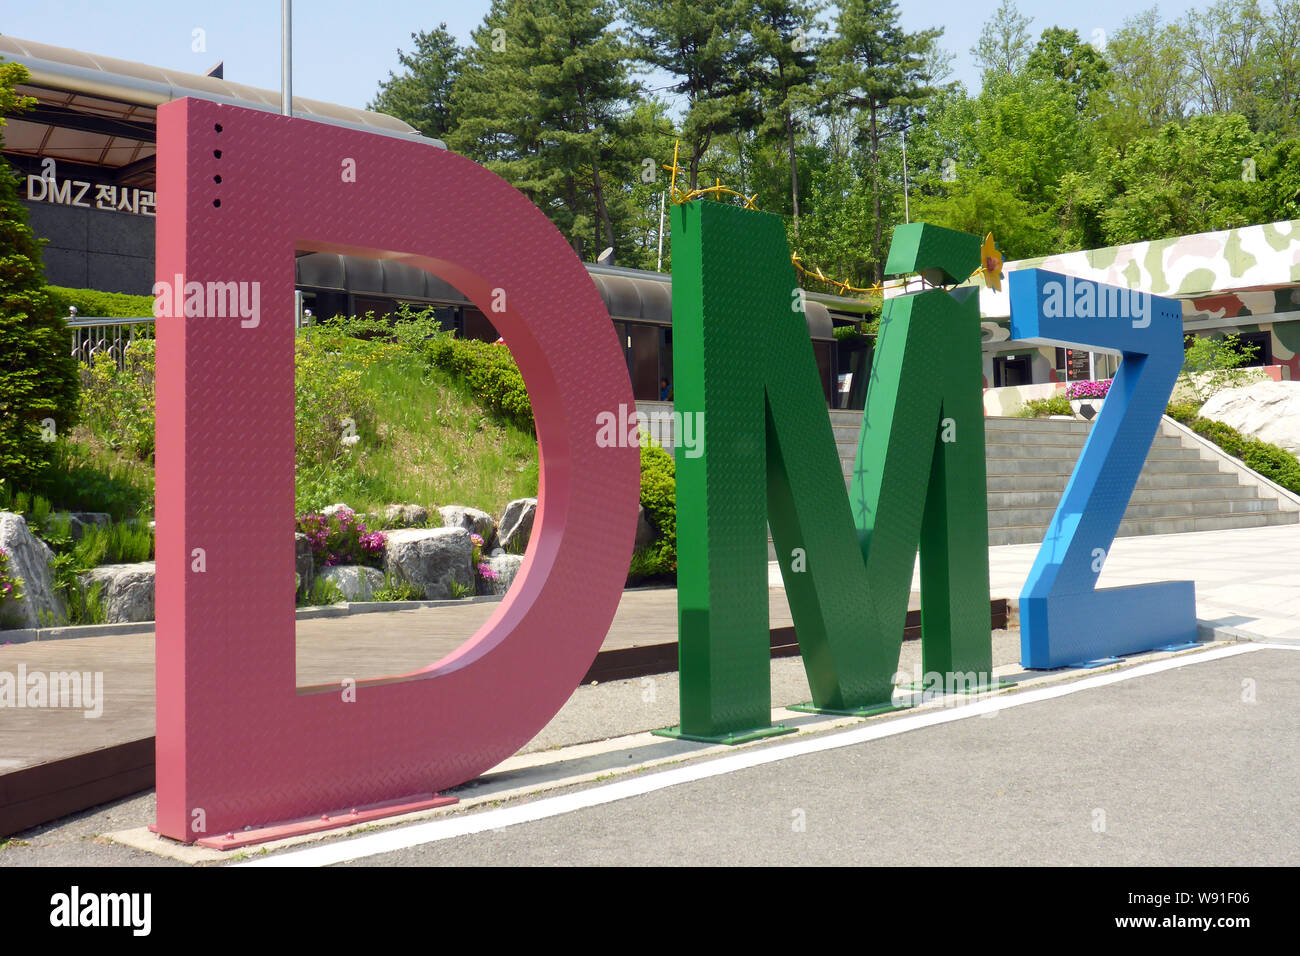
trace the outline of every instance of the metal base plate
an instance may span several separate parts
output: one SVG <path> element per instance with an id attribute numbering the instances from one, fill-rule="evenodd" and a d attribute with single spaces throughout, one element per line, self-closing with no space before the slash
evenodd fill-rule
<path id="1" fill-rule="evenodd" d="M 713 736 L 695 735 L 683 733 L 679 725 L 652 731 L 652 734 L 659 736 L 705 743 L 733 745 L 794 732 L 796 728 L 779 724 L 775 726 L 747 731 L 734 734 L 724 734 Z"/>
<path id="2" fill-rule="evenodd" d="M 804 713 L 827 715 L 868 717 L 903 710 L 910 709 L 915 705 L 908 703 L 897 704 L 892 702 L 845 709 L 827 708 L 816 706 L 811 702 L 787 706 L 788 710 Z"/>
<path id="3" fill-rule="evenodd" d="M 220 850 L 232 850 L 247 846 L 376 820 L 392 816 L 459 803 L 458 798 L 427 793 L 414 795 L 327 814 L 241 831 L 228 832 L 222 835 L 201 838 L 197 842 L 200 846 Z"/>
<path id="4" fill-rule="evenodd" d="M 1080 669 L 1092 669 L 1122 662 L 1120 657 L 1106 657 L 1093 660 L 1073 663 L 1066 665 L 1071 668 Z"/>

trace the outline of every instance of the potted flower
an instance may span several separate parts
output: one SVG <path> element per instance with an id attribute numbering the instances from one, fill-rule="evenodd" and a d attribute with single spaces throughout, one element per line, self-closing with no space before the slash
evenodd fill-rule
<path id="1" fill-rule="evenodd" d="M 1111 379 L 1092 381 L 1088 380 L 1071 382 L 1067 386 L 1066 395 L 1076 416 L 1090 421 L 1099 413 L 1112 381 Z"/>

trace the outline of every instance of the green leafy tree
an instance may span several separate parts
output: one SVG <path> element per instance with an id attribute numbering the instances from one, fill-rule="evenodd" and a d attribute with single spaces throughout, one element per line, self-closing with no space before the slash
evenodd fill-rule
<path id="1" fill-rule="evenodd" d="M 1101 118 L 1101 128 L 1111 143 L 1121 149 L 1134 138 L 1186 117 L 1192 82 L 1179 27 L 1163 21 L 1156 6 L 1127 19 L 1119 30 L 1111 37 L 1106 49 L 1109 80 L 1104 89 L 1107 106 Z"/>
<path id="2" fill-rule="evenodd" d="M 1294 136 L 1298 133 L 1297 113 L 1300 106 L 1300 0 L 1274 0 L 1272 11 L 1265 21 L 1258 48 L 1261 59 L 1260 72 L 1262 79 L 1260 129 L 1285 136 Z"/>
<path id="3" fill-rule="evenodd" d="M 1104 57 L 1091 45 L 1082 41 L 1077 31 L 1053 26 L 1043 31 L 1037 44 L 1029 55 L 1026 64 L 1026 70 L 1041 75 L 1052 76 L 1073 92 L 1078 109 L 1082 112 L 1087 109 L 1092 98 L 1106 83 L 1109 69 Z"/>
<path id="4" fill-rule="evenodd" d="M 427 136 L 444 139 L 451 127 L 451 93 L 460 68 L 462 52 L 443 22 L 435 31 L 412 33 L 414 49 L 410 54 L 398 49 L 398 59 L 405 72 L 399 75 L 390 72 L 388 79 L 380 83 L 378 92 L 366 108 L 394 116 L 406 122 Z"/>
<path id="5" fill-rule="evenodd" d="M 1000 74 L 1014 74 L 1024 68 L 1031 52 L 1031 36 L 1029 28 L 1032 20 L 1021 13 L 1013 0 L 1001 0 L 997 9 L 982 25 L 978 43 L 969 51 L 985 76 Z"/>
<path id="6" fill-rule="evenodd" d="M 969 100 L 954 93 L 938 98 L 917 141 L 917 157 L 922 162 L 921 194 L 914 206 L 917 218 L 980 235 L 992 231 L 1003 254 L 1015 259 L 1059 250 L 1062 237 L 1057 221 L 1061 180 L 1073 172 L 1092 168 L 1092 147 L 1085 118 L 1078 112 L 1076 93 L 1066 82 L 1045 82 L 1042 74 L 1028 68 L 1018 74 L 990 74 L 978 97 Z M 949 175 L 934 175 L 937 162 L 951 163 Z"/>
<path id="7" fill-rule="evenodd" d="M 28 484 L 47 468 L 54 450 L 53 438 L 66 433 L 75 424 L 78 393 L 78 370 L 71 355 L 68 328 L 45 289 L 40 244 L 30 229 L 27 213 L 18 198 L 18 180 L 6 163 L 0 160 L 0 480 L 15 487 Z M 22 64 L 0 63 L 0 133 L 4 124 L 3 117 L 29 109 L 36 100 L 18 95 L 14 88 L 29 77 Z"/>
<path id="8" fill-rule="evenodd" d="M 1243 175 L 1243 160 L 1254 160 L 1261 152 L 1260 140 L 1241 115 L 1195 116 L 1184 124 L 1169 123 L 1156 134 L 1133 141 L 1123 155 L 1112 148 L 1103 152 L 1088 185 L 1079 190 L 1087 196 L 1080 204 L 1080 215 L 1096 217 L 1096 227 L 1081 230 L 1107 245 L 1143 241 L 1254 224 L 1267 218 L 1269 184 Z"/>
<path id="9" fill-rule="evenodd" d="M 1259 54 L 1259 46 L 1264 30 L 1264 23 L 1257 0 L 1219 0 L 1203 11 L 1190 10 L 1180 27 L 1179 36 L 1186 52 L 1192 80 L 1192 90 L 1200 113 L 1240 113 L 1256 125 L 1260 111 L 1260 91 L 1264 79 L 1260 71 L 1264 59 Z"/>

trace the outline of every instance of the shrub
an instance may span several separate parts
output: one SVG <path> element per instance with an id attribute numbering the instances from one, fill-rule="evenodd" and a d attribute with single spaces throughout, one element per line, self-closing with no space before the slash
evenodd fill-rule
<path id="1" fill-rule="evenodd" d="M 297 602 L 301 606 L 312 606 L 329 605 L 346 602 L 346 598 L 338 586 L 331 582 L 321 578 L 314 578 L 309 591 Z"/>
<path id="2" fill-rule="evenodd" d="M 300 467 L 320 467 L 345 457 L 361 439 L 374 437 L 375 408 L 373 398 L 362 386 L 362 370 L 369 357 L 366 349 L 354 349 L 328 326 L 306 329 L 295 341 L 295 458 Z"/>
<path id="3" fill-rule="evenodd" d="M 22 579 L 11 570 L 9 553 L 0 548 L 0 629 L 21 627 L 21 619 L 17 612 L 16 603 L 23 598 Z"/>
<path id="4" fill-rule="evenodd" d="M 80 404 L 80 418 L 104 444 L 116 451 L 124 451 L 141 461 L 152 461 L 155 448 L 155 418 L 156 342 L 152 339 L 136 339 L 129 344 L 124 353 L 123 368 L 119 369 L 112 356 L 103 352 L 94 355 L 91 366 L 81 365 L 82 386 Z"/>
<path id="5" fill-rule="evenodd" d="M 384 585 L 373 590 L 370 600 L 378 602 L 416 601 L 425 600 L 425 595 L 423 589 L 417 585 L 397 579 L 390 574 L 385 574 Z"/>
<path id="6" fill-rule="evenodd" d="M 368 529 L 350 508 L 342 508 L 330 515 L 309 513 L 301 515 L 297 522 L 297 531 L 308 535 L 315 566 L 353 565 L 382 566 L 386 537 L 382 532 Z"/>
<path id="7" fill-rule="evenodd" d="M 1251 439 L 1246 442 L 1241 460 L 1252 469 L 1277 484 L 1295 493 L 1300 493 L 1300 460 L 1281 447 L 1260 441 Z"/>
<path id="8" fill-rule="evenodd" d="M 1166 414 L 1208 439 L 1253 470 L 1277 484 L 1295 493 L 1300 493 L 1300 459 L 1281 447 L 1252 438 L 1221 422 L 1201 417 L 1196 414 L 1197 406 L 1185 403 L 1167 405 Z"/>
<path id="9" fill-rule="evenodd" d="M 534 432 L 534 422 L 529 399 L 522 377 L 507 347 L 475 340 L 461 340 L 445 332 L 423 343 L 430 364 L 452 373 L 464 384 L 483 407 L 525 431 Z"/>
<path id="10" fill-rule="evenodd" d="M 641 485 L 640 502 L 660 537 L 653 545 L 634 556 L 634 569 L 644 576 L 675 575 L 677 569 L 675 512 L 676 506 L 675 462 L 672 456 L 658 446 L 650 444 L 641 448 Z"/>
<path id="11" fill-rule="evenodd" d="M 7 601 L 19 601 L 23 598 L 22 581 L 12 572 L 9 561 L 9 554 L 4 549 L 0 549 L 0 607 Z"/>
<path id="12" fill-rule="evenodd" d="M 147 514 L 152 507 L 153 491 L 153 469 L 148 464 L 132 463 L 113 458 L 110 453 L 98 454 L 87 446 L 62 439 L 55 444 L 50 467 L 32 487 L 58 507 L 65 510 L 90 511 L 109 513 L 115 521 Z"/>
<path id="13" fill-rule="evenodd" d="M 70 352 L 70 338 L 67 325 L 44 286 L 41 245 L 30 229 L 28 215 L 18 198 L 17 179 L 6 163 L 0 159 L 0 477 L 26 487 L 49 466 L 55 435 L 69 431 L 75 422 L 77 406 L 77 365 Z M 36 101 L 16 94 L 13 87 L 29 78 L 22 64 L 0 63 L 0 128 L 5 114 L 21 113 Z"/>
<path id="14" fill-rule="evenodd" d="M 71 548 L 71 554 L 79 571 L 84 571 L 104 564 L 135 563 L 153 560 L 155 555 L 155 538 L 153 530 L 144 522 L 128 521 L 86 528 L 82 536 Z"/>
<path id="15" fill-rule="evenodd" d="M 1220 390 L 1238 387 L 1262 378 L 1263 374 L 1259 369 L 1244 367 L 1257 351 L 1256 346 L 1241 342 L 1236 332 L 1221 337 L 1205 336 L 1190 336 L 1185 351 L 1185 362 L 1176 382 L 1176 389 L 1192 394 L 1198 407 Z"/>
<path id="16" fill-rule="evenodd" d="M 79 317 L 108 317 L 131 318 L 152 316 L 154 299 L 150 296 L 103 292 L 91 289 L 80 289 L 46 285 L 45 290 L 52 301 L 59 315 L 66 318 L 70 307 L 76 307 Z"/>
<path id="17" fill-rule="evenodd" d="M 1073 415 L 1073 409 L 1064 392 L 1059 391 L 1046 398 L 1027 400 L 1016 412 L 1014 417 L 1029 418 L 1044 417 L 1054 415 Z"/>

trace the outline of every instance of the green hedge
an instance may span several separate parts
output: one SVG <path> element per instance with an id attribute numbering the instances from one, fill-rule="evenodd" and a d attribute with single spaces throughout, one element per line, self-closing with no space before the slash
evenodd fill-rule
<path id="1" fill-rule="evenodd" d="M 640 502 L 661 537 L 654 544 L 638 553 L 633 564 L 633 573 L 642 576 L 675 575 L 677 566 L 676 558 L 675 491 L 675 462 L 673 457 L 657 445 L 647 445 L 641 449 L 641 481 Z"/>
<path id="2" fill-rule="evenodd" d="M 441 334 L 423 343 L 430 361 L 436 366 L 452 373 L 462 380 L 482 406 L 528 432 L 534 432 L 534 422 L 528 395 L 521 375 L 506 347 L 476 340 L 459 339 L 447 334 Z"/>
<path id="3" fill-rule="evenodd" d="M 1180 403 L 1168 405 L 1166 414 L 1213 442 L 1230 455 L 1240 460 L 1254 471 L 1292 492 L 1300 493 L 1300 460 L 1281 447 L 1252 438 L 1223 423 L 1198 416 L 1196 405 Z"/>
<path id="4" fill-rule="evenodd" d="M 76 307 L 80 317 L 153 317 L 153 300 L 152 296 L 102 292 L 91 289 L 79 289 L 46 285 L 45 290 L 57 308 L 60 315 L 66 318 L 69 313 L 69 307 Z"/>

